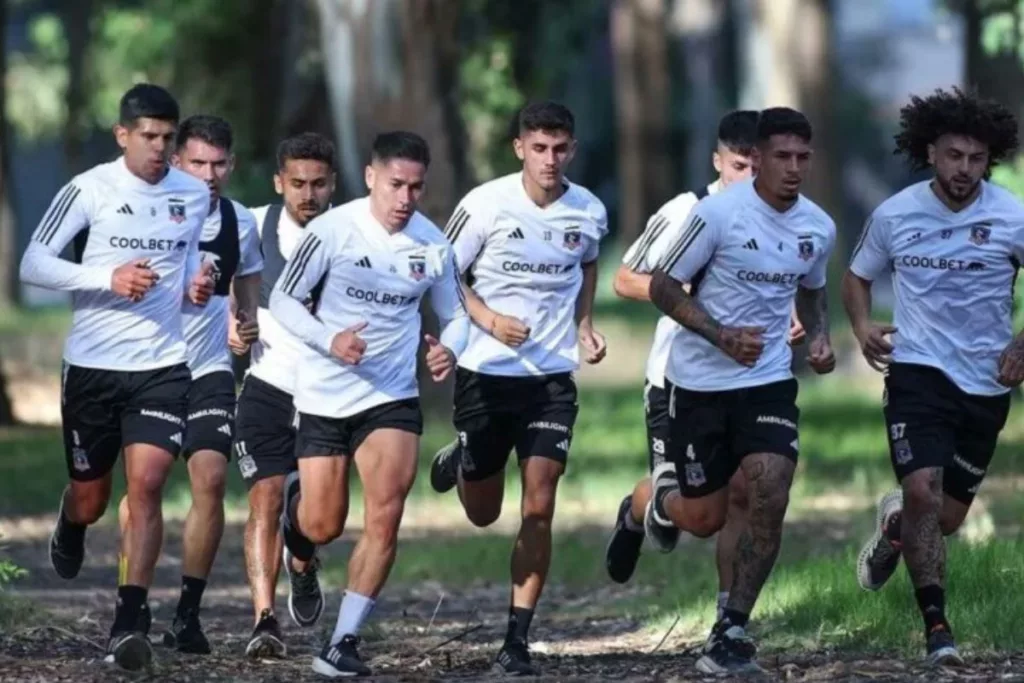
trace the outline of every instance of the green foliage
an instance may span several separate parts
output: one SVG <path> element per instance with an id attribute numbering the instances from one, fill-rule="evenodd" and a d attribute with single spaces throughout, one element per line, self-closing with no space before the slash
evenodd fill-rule
<path id="1" fill-rule="evenodd" d="M 6 94 L 6 110 L 4 114 L 22 139 L 35 140 L 57 134 L 63 127 L 67 114 L 64 96 L 68 82 L 67 62 L 68 46 L 59 18 L 52 14 L 43 14 L 33 19 L 29 26 L 29 41 L 33 49 L 28 53 L 15 53 L 10 56 L 5 80 Z"/>
<path id="2" fill-rule="evenodd" d="M 460 98 L 462 118 L 465 122 L 470 143 L 469 162 L 476 178 L 488 179 L 511 172 L 516 168 L 515 158 L 509 152 L 508 134 L 513 116 L 525 100 L 515 84 L 512 69 L 512 40 L 503 36 L 476 44 L 460 64 Z"/>

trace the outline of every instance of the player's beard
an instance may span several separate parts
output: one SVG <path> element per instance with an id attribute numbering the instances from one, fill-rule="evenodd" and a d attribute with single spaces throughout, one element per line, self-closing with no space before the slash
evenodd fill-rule
<path id="1" fill-rule="evenodd" d="M 948 180 L 939 177 L 938 181 L 943 191 L 947 196 L 956 201 L 962 201 L 971 196 L 978 188 L 980 181 L 976 181 L 971 184 L 969 179 L 962 186 L 967 189 L 960 190 L 953 185 L 952 179 Z"/>

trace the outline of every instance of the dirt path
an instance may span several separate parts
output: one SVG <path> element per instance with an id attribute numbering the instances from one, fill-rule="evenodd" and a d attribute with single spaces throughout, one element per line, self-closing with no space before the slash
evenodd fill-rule
<path id="1" fill-rule="evenodd" d="M 289 621 L 281 587 L 278 605 L 290 651 L 285 661 L 248 662 L 242 655 L 252 622 L 248 592 L 243 573 L 241 528 L 233 523 L 228 529 L 204 603 L 203 622 L 215 651 L 208 657 L 179 655 L 157 645 L 154 670 L 149 674 L 126 675 L 101 662 L 111 612 L 115 579 L 116 535 L 113 527 L 99 526 L 90 531 L 87 562 L 77 580 L 65 584 L 54 577 L 46 559 L 46 535 L 35 533 L 5 543 L 11 558 L 31 573 L 16 584 L 15 593 L 48 611 L 44 618 L 31 614 L 27 627 L 0 636 L 0 681 L 181 681 L 248 681 L 266 683 L 316 680 L 309 663 L 333 623 L 340 592 L 331 586 L 325 616 L 318 630 L 302 632 Z M 494 678 L 488 671 L 503 632 L 507 586 L 474 582 L 438 602 L 443 586 L 432 581 L 413 585 L 389 585 L 364 636 L 362 653 L 381 681 L 485 680 Z M 637 621 L 611 613 L 580 620 L 580 607 L 599 614 L 599 607 L 631 589 L 616 587 L 583 593 L 552 585 L 545 593 L 545 617 L 536 624 L 532 649 L 547 681 L 619 681 L 703 680 L 695 672 L 691 644 L 672 636 L 652 655 L 662 635 L 644 630 Z M 1024 659 L 1000 658 L 957 676 L 952 672 L 930 672 L 901 661 L 840 661 L 819 652 L 762 658 L 773 680 L 1014 680 L 1012 671 L 1024 671 Z M 180 571 L 178 558 L 166 551 L 159 565 L 151 602 L 154 613 L 152 637 L 158 639 L 174 608 Z M 339 563 L 349 554 L 349 542 L 330 548 L 324 563 Z M 169 524 L 168 552 L 180 547 L 176 524 Z M 445 641 L 462 634 L 461 638 L 446 645 Z"/>

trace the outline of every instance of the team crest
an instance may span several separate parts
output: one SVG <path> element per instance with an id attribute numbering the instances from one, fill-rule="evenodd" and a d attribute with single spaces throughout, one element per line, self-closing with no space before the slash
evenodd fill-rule
<path id="1" fill-rule="evenodd" d="M 420 255 L 409 256 L 409 276 L 418 281 L 424 279 L 426 272 L 426 261 L 424 256 Z"/>
<path id="2" fill-rule="evenodd" d="M 988 243 L 990 238 L 991 232 L 990 224 L 986 223 L 978 223 L 970 227 L 970 232 L 969 241 L 974 244 L 980 246 Z"/>
<path id="3" fill-rule="evenodd" d="M 168 200 L 168 207 L 170 220 L 177 223 L 182 223 L 186 218 L 186 209 L 184 201 L 180 199 L 172 198 Z"/>
<path id="4" fill-rule="evenodd" d="M 582 240 L 582 232 L 574 227 L 566 230 L 563 241 L 563 246 L 571 250 L 574 250 L 580 247 Z"/>
<path id="5" fill-rule="evenodd" d="M 809 236 L 801 236 L 798 241 L 798 254 L 801 259 L 807 261 L 814 257 L 814 244 L 812 240 Z"/>

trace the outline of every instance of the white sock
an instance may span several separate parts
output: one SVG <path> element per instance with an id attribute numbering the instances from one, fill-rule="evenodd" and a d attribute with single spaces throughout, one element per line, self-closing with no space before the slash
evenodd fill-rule
<path id="1" fill-rule="evenodd" d="M 717 604 L 717 617 L 720 621 L 724 616 L 724 611 L 726 606 L 728 602 L 729 595 L 729 591 L 721 591 L 718 593 Z"/>
<path id="2" fill-rule="evenodd" d="M 346 590 L 344 594 L 334 632 L 331 639 L 331 643 L 337 643 L 346 635 L 356 635 L 362 624 L 371 612 L 375 604 L 374 599 Z"/>

